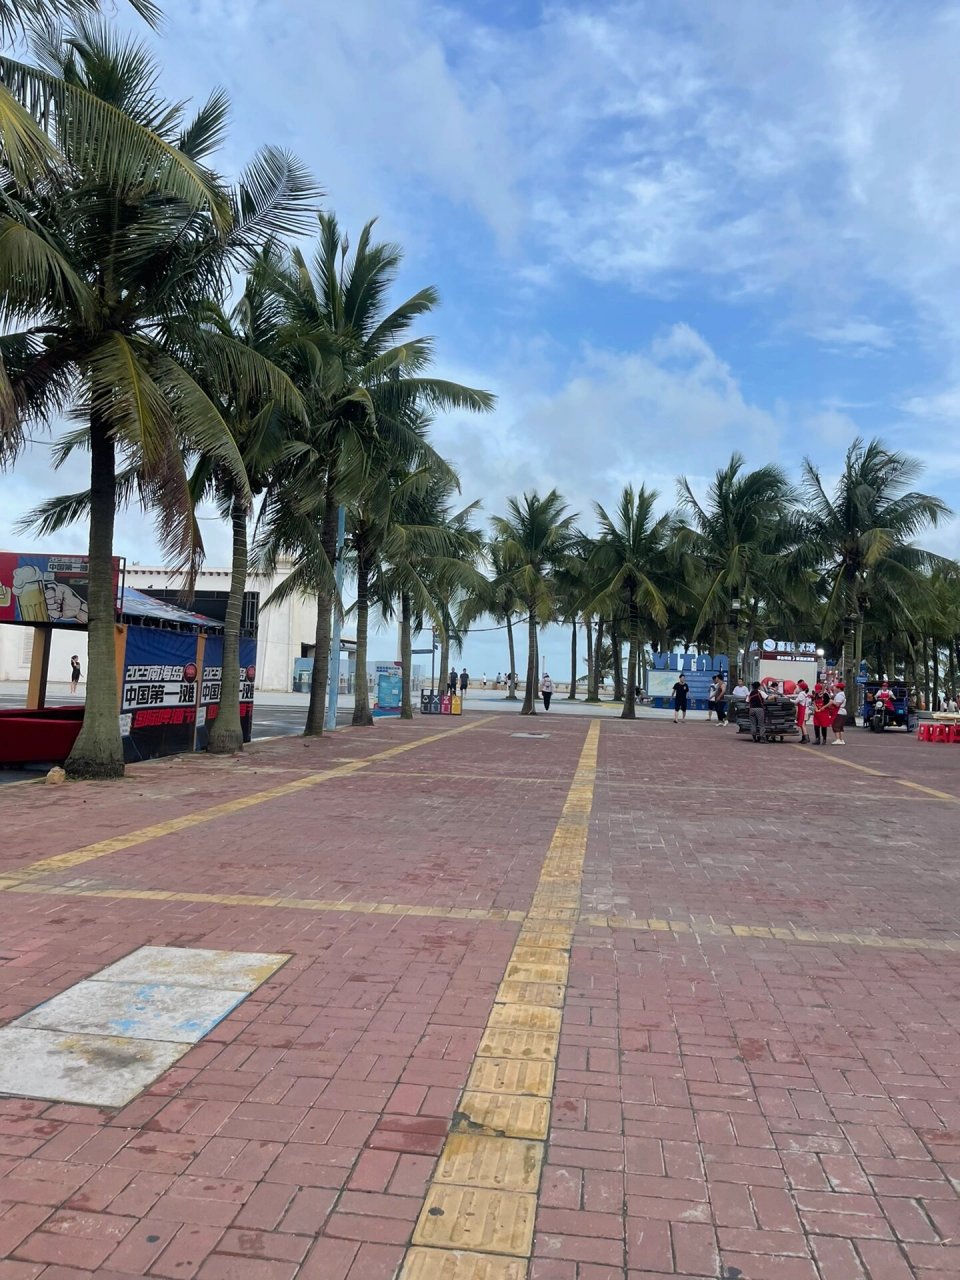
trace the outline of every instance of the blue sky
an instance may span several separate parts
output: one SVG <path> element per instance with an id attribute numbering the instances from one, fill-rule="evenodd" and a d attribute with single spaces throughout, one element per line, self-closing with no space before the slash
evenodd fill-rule
<path id="1" fill-rule="evenodd" d="M 955 3 L 779 0 L 536 3 L 532 0 L 350 0 L 166 0 L 166 29 L 155 39 L 169 95 L 200 97 L 219 82 L 233 97 L 235 124 L 221 167 L 233 172 L 265 141 L 290 147 L 312 167 L 343 222 L 353 229 L 375 214 L 382 234 L 405 245 L 404 290 L 435 282 L 444 302 L 434 320 L 439 372 L 497 392 L 499 411 L 487 419 L 450 418 L 437 425 L 437 442 L 461 467 L 464 495 L 495 512 L 508 493 L 556 485 L 582 513 L 597 499 L 609 504 L 626 478 L 659 488 L 669 503 L 681 471 L 698 487 L 738 446 L 752 464 L 776 459 L 794 473 L 806 453 L 829 475 L 855 434 L 877 435 L 926 459 L 925 486 L 960 509 L 960 188 L 955 125 L 960 115 L 960 12 Z M 42 450 L 35 449 L 3 487 L 0 543 L 15 543 L 6 518 L 75 480 L 50 480 Z M 118 550 L 144 562 L 157 556 L 147 527 L 132 514 L 119 525 Z M 939 551 L 960 553 L 960 523 L 952 521 L 928 539 Z M 465 655 L 471 667 L 496 669 L 498 652 L 477 640 Z M 211 558 L 225 557 L 227 544 L 209 524 Z"/>

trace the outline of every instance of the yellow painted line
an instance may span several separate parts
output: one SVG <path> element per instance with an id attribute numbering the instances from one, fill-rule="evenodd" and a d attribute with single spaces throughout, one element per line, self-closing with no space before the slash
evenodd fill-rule
<path id="1" fill-rule="evenodd" d="M 238 894 L 213 894 L 198 892 L 129 888 L 118 886 L 89 886 L 72 883 L 62 885 L 0 880 L 0 892 L 69 897 L 198 903 L 216 905 L 274 909 L 422 917 L 513 922 L 522 922 L 527 915 L 523 910 L 441 907 L 411 904 L 378 903 Z"/>
<path id="2" fill-rule="evenodd" d="M 960 795 L 945 792 L 861 765 L 835 754 L 827 755 L 818 752 L 815 748 L 793 744 L 796 749 L 809 753 L 818 758 L 871 775 L 949 803 L 960 803 Z"/>
<path id="3" fill-rule="evenodd" d="M 532 1247 L 539 1180 L 549 1128 L 561 1019 L 569 968 L 569 952 L 576 927 L 595 782 L 601 720 L 591 722 L 532 900 L 508 965 L 422 1208 L 399 1280 L 525 1280 Z"/>
<path id="4" fill-rule="evenodd" d="M 94 843 L 73 851 L 40 860 L 16 871 L 11 869 L 4 873 L 7 877 L 20 881 L 76 866 L 121 851 L 224 817 L 228 817 L 247 809 L 306 790 L 330 780 L 351 775 L 377 762 L 392 758 L 423 746 L 470 731 L 497 718 L 492 715 L 458 727 L 394 746 L 362 759 L 339 765 L 269 789 L 238 797 L 217 805 L 143 828 L 120 836 Z"/>
<path id="5" fill-rule="evenodd" d="M 585 914 L 580 916 L 580 925 L 591 927 L 689 935 L 697 937 L 717 937 L 731 940 L 757 938 L 808 944 L 838 944 L 905 950 L 926 950 L 960 953 L 960 939 L 943 939 L 896 937 L 866 932 L 825 930 L 791 925 L 785 926 L 747 924 L 722 924 L 710 921 L 690 921 Z"/>

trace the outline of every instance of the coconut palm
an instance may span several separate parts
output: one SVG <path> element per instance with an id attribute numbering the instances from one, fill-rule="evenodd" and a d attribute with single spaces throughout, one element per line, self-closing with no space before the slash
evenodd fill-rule
<path id="1" fill-rule="evenodd" d="M 535 714 L 535 699 L 538 680 L 538 628 L 554 619 L 556 614 L 557 594 L 556 572 L 563 564 L 575 541 L 575 513 L 569 513 L 565 502 L 555 489 L 542 498 L 534 490 L 507 501 L 508 515 L 494 517 L 492 523 L 500 548 L 504 569 L 527 613 L 528 633 L 528 652 L 524 700 L 521 715 Z"/>
<path id="2" fill-rule="evenodd" d="M 414 624 L 419 632 L 429 622 L 450 642 L 462 635 L 452 614 L 452 603 L 483 580 L 475 566 L 482 550 L 482 537 L 470 522 L 480 503 L 474 502 L 459 510 L 453 510 L 453 497 L 459 486 L 453 470 L 433 468 L 419 474 L 399 476 L 391 495 L 391 509 L 375 580 L 376 600 L 385 617 L 399 615 L 402 686 L 401 718 L 412 718 L 411 673 Z"/>
<path id="3" fill-rule="evenodd" d="M 73 165 L 73 185 L 38 184 L 0 212 L 0 300 L 9 328 L 0 345 L 7 385 L 0 399 L 0 441 L 7 457 L 13 456 L 26 426 L 48 429 L 50 418 L 67 409 L 83 414 L 90 457 L 89 586 L 89 678 L 83 727 L 66 765 L 73 776 L 116 777 L 124 770 L 118 721 L 114 644 L 113 529 L 119 478 L 134 476 L 144 503 L 159 514 L 161 541 L 170 554 L 188 562 L 195 550 L 195 530 L 185 457 L 198 452 L 232 471 L 245 496 L 249 490 L 240 453 L 220 410 L 191 372 L 197 308 L 221 290 L 232 255 L 246 253 L 263 237 L 299 230 L 303 209 L 315 198 L 314 186 L 291 156 L 265 149 L 247 170 L 236 193 L 221 189 L 231 220 L 225 235 L 209 212 L 197 213 L 165 185 L 167 176 L 142 163 L 138 191 L 104 182 L 96 157 L 79 150 L 67 106 L 54 122 L 57 143 Z M 117 40 L 98 25 L 75 32 L 68 47 L 47 50 L 63 76 L 154 133 L 167 150 L 180 150 L 198 166 L 222 138 L 226 107 L 221 97 L 212 98 L 192 121 L 157 97 L 154 66 L 140 45 Z M 210 333 L 202 339 L 205 359 L 223 386 L 238 372 L 265 398 L 284 393 L 273 368 L 230 337 Z"/>
<path id="4" fill-rule="evenodd" d="M 571 655 L 570 686 L 566 700 L 576 700 L 578 679 L 578 627 L 580 619 L 593 592 L 589 566 L 595 547 L 594 541 L 578 531 L 568 555 L 556 575 L 560 617 L 571 627 Z M 592 672 L 592 654 L 589 639 L 586 654 L 589 698 L 589 683 Z"/>
<path id="5" fill-rule="evenodd" d="M 654 624 L 663 625 L 667 619 L 667 608 L 663 593 L 669 574 L 667 552 L 673 521 L 670 515 L 654 516 L 658 493 L 642 486 L 635 492 L 630 484 L 624 488 L 616 511 L 611 515 L 598 503 L 595 508 L 600 529 L 591 566 L 599 581 L 600 589 L 588 607 L 614 615 L 619 606 L 625 607 L 628 647 L 627 681 L 621 718 L 635 718 L 638 656 L 642 619 L 649 618 Z"/>
<path id="6" fill-rule="evenodd" d="M 843 470 L 830 496 L 818 470 L 808 458 L 803 462 L 802 481 L 805 510 L 804 530 L 807 544 L 822 566 L 827 620 L 843 626 L 843 680 L 852 694 L 862 655 L 864 619 L 870 606 L 871 583 L 882 579 L 885 590 L 909 590 L 918 574 L 940 563 L 939 558 L 913 545 L 913 538 L 949 514 L 949 508 L 938 498 L 910 488 L 923 468 L 917 459 L 889 450 L 877 438 L 865 443 L 858 437 L 847 450 Z"/>
<path id="7" fill-rule="evenodd" d="M 396 280 L 402 255 L 399 245 L 372 241 L 373 221 L 363 227 L 354 255 L 349 258 L 349 241 L 332 213 L 320 216 L 320 236 L 311 264 L 299 250 L 292 251 L 276 281 L 285 308 L 291 373 L 308 402 L 311 424 L 304 438 L 305 451 L 268 494 L 263 519 L 262 557 L 267 565 L 284 553 L 293 555 L 297 566 L 286 589 L 310 589 L 316 592 L 318 608 L 313 679 L 305 733 L 322 734 L 335 587 L 333 569 L 337 554 L 337 508 L 361 495 L 386 453 L 412 469 L 440 461 L 416 428 L 419 410 L 446 409 L 490 410 L 495 402 L 492 394 L 426 375 L 432 356 L 432 340 L 408 336 L 413 325 L 439 303 L 435 288 L 424 288 L 390 311 L 386 299 Z"/>
<path id="8" fill-rule="evenodd" d="M 772 464 L 746 472 L 744 456 L 735 452 L 726 466 L 717 472 L 702 502 L 696 498 L 686 477 L 678 480 L 679 505 L 689 522 L 677 529 L 678 548 L 686 558 L 686 579 L 699 605 L 689 638 L 694 640 L 712 623 L 714 636 L 721 627 L 725 634 L 725 644 L 733 669 L 738 663 L 739 638 L 730 620 L 732 601 L 739 598 L 743 604 L 742 616 L 746 618 L 771 587 L 771 581 L 797 536 L 790 513 L 793 494 L 784 472 Z"/>
<path id="9" fill-rule="evenodd" d="M 39 183 L 69 185 L 75 156 L 84 155 L 88 172 L 95 169 L 98 181 L 112 189 L 135 193 L 140 189 L 145 171 L 159 179 L 163 189 L 194 210 L 205 209 L 222 231 L 229 225 L 230 207 L 219 184 L 184 148 L 174 147 L 132 112 L 119 111 L 81 79 L 64 73 L 58 62 L 58 30 L 60 23 L 74 24 L 71 34 L 85 40 L 102 5 L 96 0 L 0 0 L 0 40 L 4 45 L 22 41 L 32 43 L 36 56 L 32 62 L 0 54 L 0 166 L 11 178 L 15 188 L 7 194 L 7 203 L 15 202 L 18 193 Z M 159 8 L 149 0 L 129 0 L 131 7 L 152 26 L 159 24 Z"/>

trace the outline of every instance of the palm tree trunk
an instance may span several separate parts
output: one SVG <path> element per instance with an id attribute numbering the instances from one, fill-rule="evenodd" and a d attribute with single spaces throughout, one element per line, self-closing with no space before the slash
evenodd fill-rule
<path id="1" fill-rule="evenodd" d="M 587 614 L 585 618 L 585 642 L 587 673 L 587 679 L 586 698 L 587 702 L 595 701 L 594 692 L 593 673 L 594 669 L 593 652 L 593 628 L 591 615 Z"/>
<path id="2" fill-rule="evenodd" d="M 367 671 L 368 629 L 369 619 L 369 578 L 370 570 L 369 557 L 362 544 L 357 547 L 357 597 L 356 612 L 357 624 L 356 647 L 356 668 L 352 725 L 357 726 L 369 726 L 374 723 L 370 707 Z"/>
<path id="3" fill-rule="evenodd" d="M 613 664 L 613 678 L 614 684 L 613 701 L 621 703 L 624 699 L 624 682 L 622 658 L 622 639 L 618 629 L 611 627 L 611 648 Z"/>
<path id="4" fill-rule="evenodd" d="M 859 669 L 857 654 L 857 638 L 862 619 L 862 614 L 857 596 L 855 580 L 849 579 L 847 584 L 846 599 L 846 614 L 844 622 L 842 673 L 846 695 L 847 722 L 851 723 L 854 718 L 856 690 L 855 679 Z"/>
<path id="5" fill-rule="evenodd" d="M 331 469 L 327 476 L 324 512 L 321 528 L 321 545 L 327 564 L 324 568 L 324 583 L 317 592 L 317 618 L 312 681 L 304 736 L 322 736 L 327 698 L 327 684 L 330 668 L 330 650 L 335 589 L 327 571 L 331 573 L 336 560 L 338 511 L 334 498 L 334 474 Z"/>
<path id="6" fill-rule="evenodd" d="M 594 645 L 593 678 L 593 689 L 590 701 L 600 702 L 601 664 L 601 655 L 604 626 L 604 619 L 601 615 L 597 620 L 597 624 Z"/>
<path id="7" fill-rule="evenodd" d="M 536 714 L 535 702 L 537 679 L 538 660 L 537 645 L 537 622 L 535 612 L 535 602 L 531 601 L 528 604 L 528 652 L 524 700 L 520 714 L 525 715 Z"/>
<path id="8" fill-rule="evenodd" d="M 628 719 L 636 719 L 637 660 L 638 656 L 639 624 L 639 612 L 635 599 L 631 596 L 629 603 L 629 622 L 627 684 L 621 718 Z"/>
<path id="9" fill-rule="evenodd" d="M 409 594 L 403 592 L 401 596 L 401 632 L 400 641 L 402 688 L 401 719 L 413 719 L 412 690 L 412 637 L 411 604 Z"/>
<path id="10" fill-rule="evenodd" d="M 571 649 L 571 667 L 570 688 L 568 693 L 567 700 L 576 700 L 577 694 L 577 662 L 578 658 L 577 649 L 578 640 L 577 631 L 577 620 L 575 615 L 572 620 Z"/>
<path id="11" fill-rule="evenodd" d="M 515 672 L 516 668 L 515 643 L 511 617 L 507 613 L 506 620 L 506 626 L 509 656 L 509 669 L 507 683 L 507 700 L 516 700 Z"/>
<path id="12" fill-rule="evenodd" d="M 82 728 L 65 763 L 67 774 L 73 778 L 105 779 L 122 777 L 124 772 L 123 744 L 120 732 L 116 653 L 116 610 L 113 565 L 113 537 L 116 503 L 115 445 L 106 423 L 97 414 L 91 414 L 90 429 L 91 477 L 89 522 L 88 637 L 88 679 Z"/>
<path id="13" fill-rule="evenodd" d="M 246 508 L 240 496 L 235 492 L 231 508 L 232 544 L 231 578 L 224 624 L 221 681 L 221 695 L 217 715 L 209 729 L 207 751 L 214 754 L 230 754 L 243 750 L 243 735 L 239 707 L 240 685 L 240 628 L 247 573 L 248 550 Z"/>

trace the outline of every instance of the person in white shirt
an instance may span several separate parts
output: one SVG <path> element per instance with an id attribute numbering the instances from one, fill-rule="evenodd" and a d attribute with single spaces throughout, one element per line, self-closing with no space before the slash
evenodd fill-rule
<path id="1" fill-rule="evenodd" d="M 846 697 L 843 681 L 837 683 L 832 699 L 833 713 L 832 727 L 834 735 L 833 745 L 845 745 L 844 733 L 846 714 Z"/>
<path id="2" fill-rule="evenodd" d="M 806 731 L 806 720 L 812 700 L 807 683 L 801 680 L 797 683 L 795 691 L 791 696 L 797 707 L 797 725 L 801 733 L 800 744 L 809 743 L 809 738 Z"/>
<path id="3" fill-rule="evenodd" d="M 545 672 L 540 684 L 540 691 L 543 701 L 545 711 L 549 710 L 551 700 L 554 690 L 554 686 L 552 681 L 548 674 Z"/>

